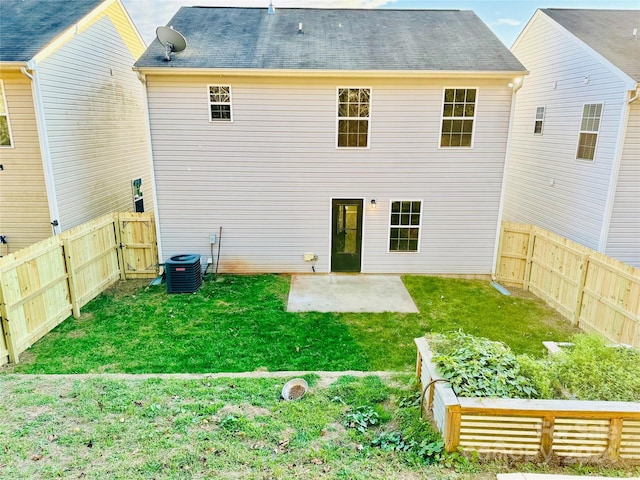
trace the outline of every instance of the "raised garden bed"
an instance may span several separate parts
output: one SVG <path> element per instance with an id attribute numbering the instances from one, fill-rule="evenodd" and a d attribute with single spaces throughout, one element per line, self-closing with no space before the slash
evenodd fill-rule
<path id="1" fill-rule="evenodd" d="M 458 450 L 469 453 L 476 452 L 481 456 L 504 455 L 521 458 L 535 458 L 547 461 L 554 459 L 569 461 L 623 461 L 640 462 L 640 403 L 567 400 L 542 400 L 458 397 L 446 381 L 440 376 L 431 360 L 433 355 L 425 337 L 414 339 L 417 347 L 417 374 L 423 394 L 422 413 L 429 415 L 443 436 L 446 450 L 450 452 Z"/>

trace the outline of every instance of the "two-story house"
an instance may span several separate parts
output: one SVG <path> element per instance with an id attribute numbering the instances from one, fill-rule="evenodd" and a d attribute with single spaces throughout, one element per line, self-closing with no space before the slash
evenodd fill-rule
<path id="1" fill-rule="evenodd" d="M 156 210 L 161 260 L 183 252 L 215 258 L 220 247 L 220 272 L 319 272 L 490 274 L 493 268 L 500 214 L 503 174 L 514 90 L 527 72 L 524 67 L 473 12 L 453 10 L 367 10 L 182 7 L 168 23 L 187 40 L 185 50 L 165 56 L 165 47 L 156 39 L 134 66 L 146 84 L 156 190 Z"/>

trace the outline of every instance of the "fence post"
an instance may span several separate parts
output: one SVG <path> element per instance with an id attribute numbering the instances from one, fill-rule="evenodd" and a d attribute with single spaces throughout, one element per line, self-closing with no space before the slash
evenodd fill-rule
<path id="1" fill-rule="evenodd" d="M 120 271 L 120 277 L 122 280 L 126 280 L 126 271 L 123 251 L 125 247 L 122 243 L 121 238 L 121 224 L 119 214 L 117 212 L 113 214 L 114 227 L 114 231 L 117 247 L 117 253 L 118 263 Z"/>
<path id="2" fill-rule="evenodd" d="M 577 288 L 576 303 L 572 320 L 572 326 L 579 326 L 579 319 L 580 319 L 582 303 L 589 264 L 589 255 L 584 253 L 581 257 L 581 276 Z"/>
<path id="3" fill-rule="evenodd" d="M 523 290 L 528 291 L 529 281 L 531 273 L 531 267 L 533 255 L 533 251 L 535 244 L 536 233 L 530 227 L 529 236 L 529 240 L 527 250 L 527 255 L 523 283 Z"/>
<path id="4" fill-rule="evenodd" d="M 7 347 L 9 358 L 9 362 L 16 363 L 20 362 L 16 344 L 11 331 L 11 323 L 8 319 L 6 305 L 3 300 L 2 289 L 1 274 L 0 276 L 0 319 L 1 321 L 0 328 L 4 333 L 4 340 Z"/>
<path id="5" fill-rule="evenodd" d="M 73 265 L 73 261 L 71 257 L 71 248 L 69 239 L 61 235 L 63 256 L 64 260 L 67 277 L 67 284 L 74 318 L 80 318 L 80 310 L 78 302 L 78 297 L 75 282 Z"/>
<path id="6" fill-rule="evenodd" d="M 548 461 L 551 459 L 553 452 L 553 443 L 554 435 L 555 417 L 553 416 L 545 416 L 542 420 L 542 425 L 540 451 L 542 457 L 544 461 Z"/>
<path id="7" fill-rule="evenodd" d="M 454 405 L 448 405 L 446 408 L 446 416 L 444 438 L 446 452 L 455 452 L 459 446 L 461 422 L 461 407 L 458 403 Z"/>
<path id="8" fill-rule="evenodd" d="M 620 446 L 622 439 L 623 418 L 612 418 L 610 421 L 610 425 L 608 437 L 608 443 L 605 455 L 607 459 L 615 461 L 619 459 L 620 453 Z"/>

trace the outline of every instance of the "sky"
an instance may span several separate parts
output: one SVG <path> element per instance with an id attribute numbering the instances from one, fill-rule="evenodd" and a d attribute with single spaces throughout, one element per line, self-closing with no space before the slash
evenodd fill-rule
<path id="1" fill-rule="evenodd" d="M 511 47 L 518 35 L 538 8 L 576 8 L 599 9 L 640 9 L 640 0 L 282 0 L 273 0 L 273 5 L 277 8 L 295 7 L 320 8 L 382 8 L 405 9 L 450 9 L 473 10 L 507 47 Z M 166 25 L 181 6 L 207 6 L 268 7 L 269 0 L 122 0 L 147 45 L 151 43 L 155 37 L 156 26 Z"/>

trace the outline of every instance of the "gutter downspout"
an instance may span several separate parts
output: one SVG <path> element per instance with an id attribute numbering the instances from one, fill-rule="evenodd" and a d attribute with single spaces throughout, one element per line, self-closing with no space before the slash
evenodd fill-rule
<path id="1" fill-rule="evenodd" d="M 153 192 L 154 215 L 156 227 L 156 238 L 158 258 L 158 264 L 163 265 L 162 242 L 162 238 L 160 232 L 160 224 L 157 182 L 155 174 L 155 165 L 153 157 L 153 146 L 151 138 L 151 134 L 149 110 L 149 103 L 147 87 L 147 80 L 146 75 L 137 70 L 136 71 L 138 79 L 142 84 L 144 98 L 145 120 L 147 135 L 147 140 L 150 158 L 150 175 L 152 184 Z"/>
<path id="2" fill-rule="evenodd" d="M 524 77 L 518 77 L 514 82 L 509 84 L 512 89 L 511 109 L 507 137 L 507 143 L 505 151 L 505 157 L 498 212 L 494 248 L 491 270 L 491 278 L 495 283 L 497 279 L 496 273 L 501 234 L 501 228 L 505 199 L 508 165 L 512 141 L 512 134 L 515 114 L 516 100 L 516 95 L 519 89 L 523 87 Z"/>
<path id="3" fill-rule="evenodd" d="M 628 98 L 630 93 L 626 90 L 620 117 L 618 136 L 614 155 L 612 168 L 608 188 L 606 204 L 605 205 L 598 247 L 598 252 L 605 254 L 608 243 L 617 187 L 622 160 L 622 156 L 626 137 L 627 126 L 631 108 L 631 103 L 637 100 L 640 94 L 640 85 L 636 85 L 635 94 L 632 98 Z"/>
<path id="4" fill-rule="evenodd" d="M 21 67 L 21 71 L 25 76 L 31 80 L 31 87 L 33 100 L 40 147 L 47 198 L 51 220 L 53 235 L 60 233 L 59 216 L 54 176 L 48 139 L 48 135 L 44 111 L 44 107 L 40 93 L 40 87 L 35 64 L 31 61 L 27 63 L 27 67 Z M 31 70 L 31 74 L 26 70 Z"/>

